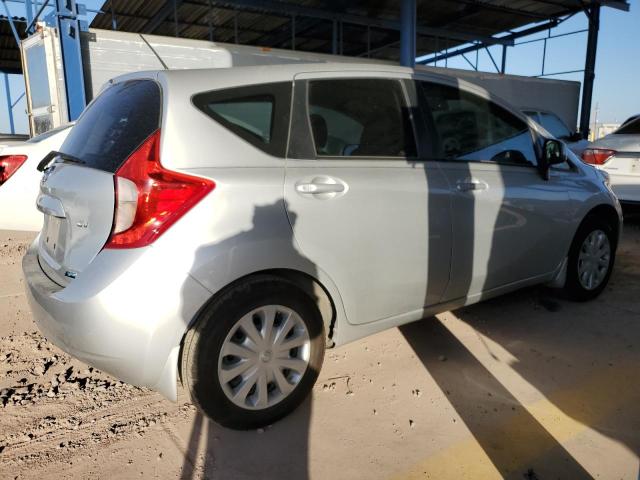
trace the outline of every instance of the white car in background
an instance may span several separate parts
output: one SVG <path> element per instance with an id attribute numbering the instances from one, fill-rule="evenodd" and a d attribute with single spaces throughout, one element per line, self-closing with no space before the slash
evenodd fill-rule
<path id="1" fill-rule="evenodd" d="M 556 138 L 563 141 L 570 150 L 579 157 L 583 151 L 589 144 L 588 140 L 582 138 L 581 134 L 575 131 L 571 131 L 569 127 L 555 113 L 546 111 L 524 109 L 523 113 L 543 127 Z"/>
<path id="2" fill-rule="evenodd" d="M 36 202 L 40 188 L 41 172 L 37 171 L 37 167 L 41 160 L 52 151 L 57 151 L 65 140 L 73 124 L 69 124 L 34 137 L 26 141 L 4 145 L 0 144 L 0 229 L 9 230 L 38 231 L 42 228 L 43 216 L 41 212 L 36 209 Z"/>
<path id="3" fill-rule="evenodd" d="M 617 130 L 589 144 L 582 154 L 582 160 L 608 173 L 612 189 L 621 203 L 629 205 L 635 204 L 640 206 L 640 116 L 635 116 L 628 120 Z"/>
<path id="4" fill-rule="evenodd" d="M 29 140 L 29 136 L 21 134 L 10 134 L 0 133 L 0 150 L 9 146 L 25 142 L 25 141 Z"/>

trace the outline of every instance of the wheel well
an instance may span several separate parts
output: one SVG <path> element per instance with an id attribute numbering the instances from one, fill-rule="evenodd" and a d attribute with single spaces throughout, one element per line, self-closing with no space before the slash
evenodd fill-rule
<path id="1" fill-rule="evenodd" d="M 604 220 L 608 222 L 612 228 L 613 237 L 617 245 L 619 233 L 620 223 L 619 217 L 617 211 L 611 205 L 602 204 L 593 208 L 589 211 L 585 217 L 585 219 L 591 217 L 596 217 Z"/>
<path id="2" fill-rule="evenodd" d="M 293 282 L 309 295 L 310 299 L 314 301 L 321 315 L 325 327 L 326 341 L 327 347 L 332 347 L 336 315 L 336 311 L 334 303 L 326 289 L 318 280 L 303 272 L 287 269 L 269 269 L 251 273 L 237 279 L 221 289 L 208 300 L 199 310 L 189 324 L 182 337 L 180 344 L 180 350 L 178 362 L 178 376 L 182 381 L 182 359 L 184 340 L 189 330 L 194 326 L 202 311 L 206 308 L 219 297 L 231 289 L 254 277 L 264 275 L 276 276 Z"/>
<path id="3" fill-rule="evenodd" d="M 267 275 L 279 277 L 291 281 L 300 287 L 316 304 L 321 315 L 324 324 L 329 346 L 334 332 L 336 312 L 334 303 L 326 288 L 316 279 L 306 273 L 295 270 L 287 269 L 269 269 L 259 271 L 246 275 L 235 280 L 220 290 L 207 301 L 194 317 L 189 326 L 191 328 L 203 309 L 220 296 L 225 294 L 229 290 L 256 276 Z"/>
<path id="4" fill-rule="evenodd" d="M 310 297 L 316 304 L 322 317 L 328 342 L 328 346 L 332 346 L 332 341 L 335 325 L 336 311 L 334 303 L 331 297 L 326 289 L 318 280 L 307 274 L 299 271 L 287 269 L 275 269 L 259 272 L 256 274 L 269 274 L 279 276 L 287 279 L 299 285 Z"/>

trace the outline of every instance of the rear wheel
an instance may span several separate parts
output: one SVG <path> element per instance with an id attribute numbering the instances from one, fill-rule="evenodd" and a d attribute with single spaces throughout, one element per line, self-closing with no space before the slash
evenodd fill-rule
<path id="1" fill-rule="evenodd" d="M 185 338 L 182 356 L 182 370 L 183 380 L 190 391 L 194 403 L 213 420 L 229 428 L 242 429 L 256 428 L 270 424 L 291 412 L 306 398 L 316 380 L 324 357 L 324 330 L 320 313 L 309 295 L 292 282 L 271 276 L 262 276 L 251 279 L 227 292 L 207 307 Z"/>
<path id="2" fill-rule="evenodd" d="M 575 236 L 569 253 L 565 291 L 570 298 L 579 301 L 585 301 L 597 297 L 606 287 L 612 271 L 614 263 L 616 246 L 614 231 L 610 223 L 599 217 L 593 216 L 585 219 L 579 228 Z"/>

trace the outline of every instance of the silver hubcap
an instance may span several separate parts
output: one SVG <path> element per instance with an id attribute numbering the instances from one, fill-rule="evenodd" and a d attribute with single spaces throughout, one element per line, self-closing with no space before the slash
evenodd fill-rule
<path id="1" fill-rule="evenodd" d="M 600 286 L 608 272 L 611 252 L 609 240 L 606 234 L 601 230 L 593 230 L 584 241 L 581 247 L 578 260 L 578 274 L 581 285 L 588 290 L 592 290 Z"/>
<path id="2" fill-rule="evenodd" d="M 225 339 L 220 354 L 218 364 L 218 375 L 223 391 L 234 404 L 243 408 L 255 410 L 268 408 L 280 402 L 294 390 L 302 378 L 308 366 L 310 350 L 310 340 L 308 330 L 299 315 L 289 308 L 278 305 L 268 305 L 251 311 L 236 322 Z"/>

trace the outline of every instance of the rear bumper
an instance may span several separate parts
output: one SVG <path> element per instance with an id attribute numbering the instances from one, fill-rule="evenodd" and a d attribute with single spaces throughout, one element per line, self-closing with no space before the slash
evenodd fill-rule
<path id="1" fill-rule="evenodd" d="M 28 300 L 38 327 L 49 340 L 69 354 L 128 383 L 157 390 L 171 400 L 176 400 L 177 364 L 180 341 L 190 322 L 211 294 L 188 275 L 161 275 L 146 268 L 144 258 L 149 252 L 137 251 L 104 251 L 66 288 L 60 287 L 47 277 L 39 264 L 36 240 L 23 258 L 23 269 Z"/>

